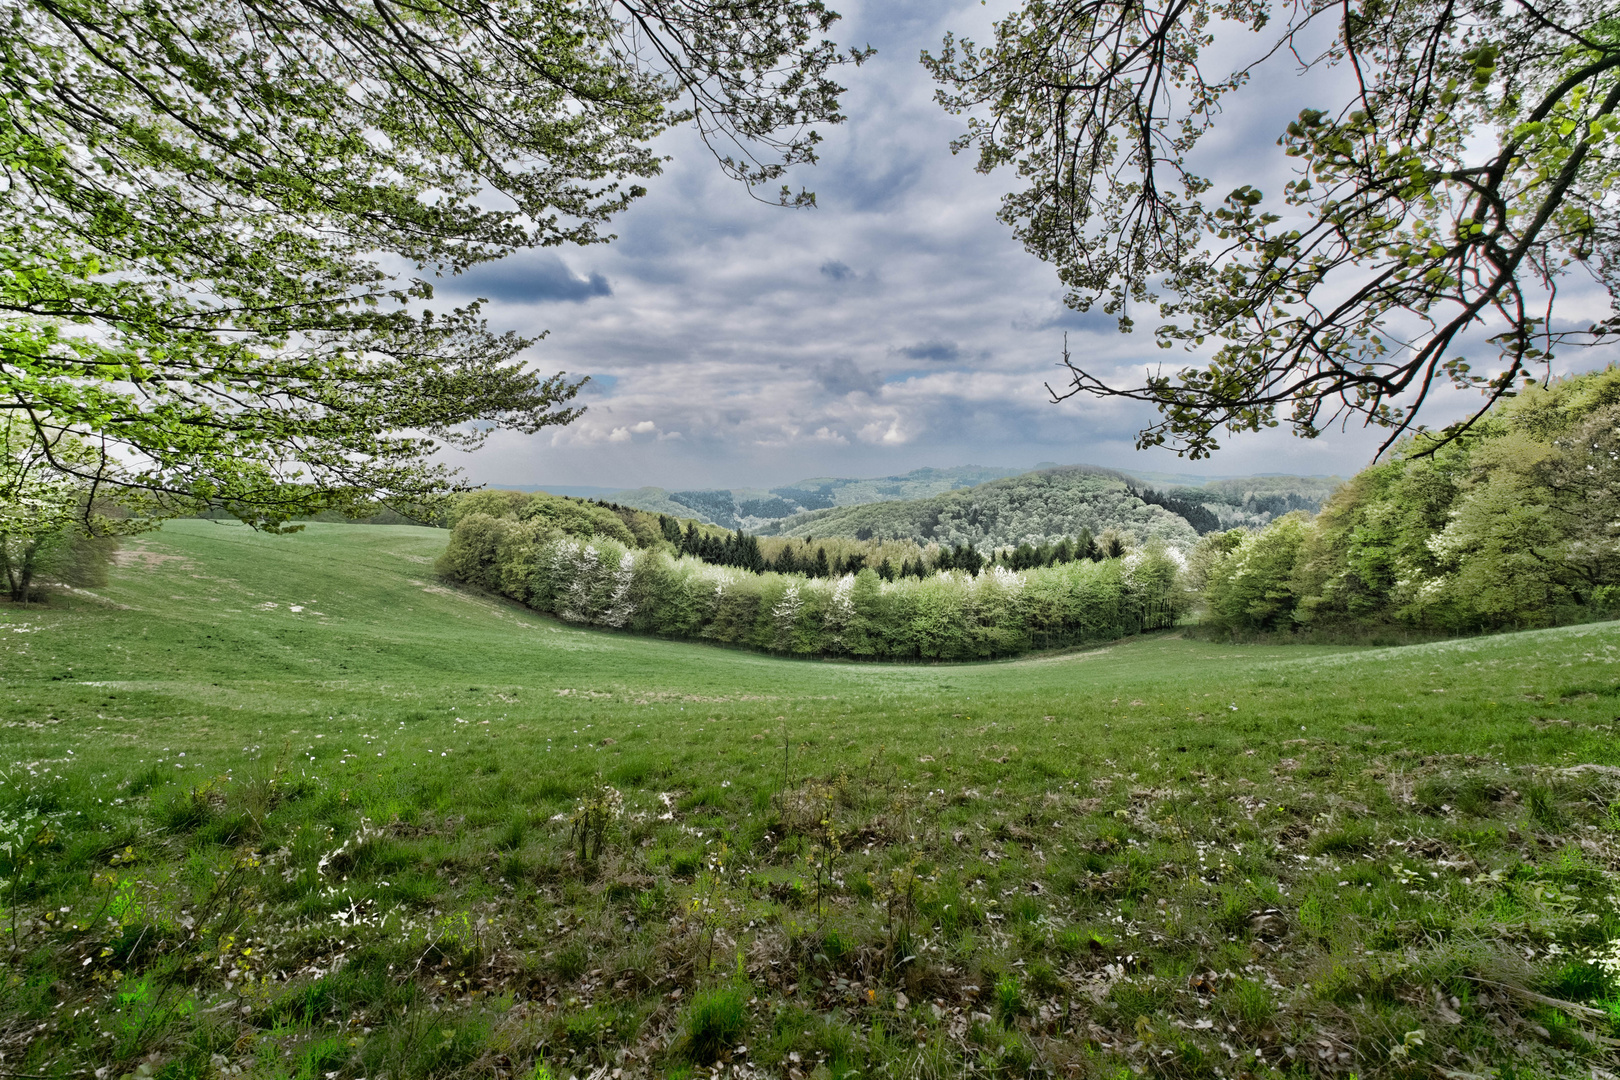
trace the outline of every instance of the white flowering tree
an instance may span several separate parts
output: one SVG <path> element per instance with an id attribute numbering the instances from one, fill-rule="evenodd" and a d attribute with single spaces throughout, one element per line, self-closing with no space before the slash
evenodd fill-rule
<path id="1" fill-rule="evenodd" d="M 137 522 L 113 519 L 97 511 L 96 492 L 71 473 L 74 467 L 93 456 L 88 448 L 68 435 L 48 440 L 36 439 L 36 431 L 16 419 L 0 420 L 0 575 L 12 602 L 27 602 L 40 579 L 55 578 L 73 584 L 94 583 L 114 536 L 142 526 Z"/>

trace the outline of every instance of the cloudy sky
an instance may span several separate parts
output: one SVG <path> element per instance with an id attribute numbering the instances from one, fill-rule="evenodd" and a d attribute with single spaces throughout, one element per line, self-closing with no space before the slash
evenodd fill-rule
<path id="1" fill-rule="evenodd" d="M 1280 432 L 1227 439 L 1213 461 L 1191 463 L 1166 451 L 1134 452 L 1133 433 L 1152 417 L 1123 403 L 1078 399 L 1051 404 L 1042 383 L 1055 379 L 1065 331 L 1076 359 L 1125 376 L 1181 357 L 1155 349 L 1148 330 L 1122 337 L 1108 317 L 1066 311 L 1053 270 L 1023 250 L 994 215 L 1011 175 L 977 175 L 969 153 L 953 158 L 948 145 L 962 125 L 932 101 L 934 86 L 916 59 L 950 30 L 984 39 L 998 7 L 936 0 L 846 0 L 835 36 L 841 43 L 875 45 L 878 56 L 845 76 L 847 124 L 823 130 L 822 161 L 793 178 L 817 193 L 818 208 L 794 211 L 758 203 L 722 174 L 690 132 L 671 132 L 659 147 L 674 158 L 646 197 L 615 223 L 616 243 L 584 249 L 524 253 L 438 286 L 441 297 L 485 296 L 494 327 L 547 336 L 529 354 L 537 369 L 592 376 L 585 415 L 573 425 L 532 436 L 500 434 L 477 453 L 453 458 L 476 483 L 505 484 L 763 488 L 813 476 L 879 476 L 930 466 L 1077 463 L 1213 475 L 1280 472 L 1349 474 L 1367 463 L 1379 439 L 1358 428 L 1305 442 Z M 1280 183 L 1287 166 L 1273 142 L 1287 120 L 1325 93 L 1321 78 L 1298 79 L 1282 70 L 1229 106 L 1221 128 L 1207 138 L 1205 168 L 1250 183 L 1260 161 Z"/>

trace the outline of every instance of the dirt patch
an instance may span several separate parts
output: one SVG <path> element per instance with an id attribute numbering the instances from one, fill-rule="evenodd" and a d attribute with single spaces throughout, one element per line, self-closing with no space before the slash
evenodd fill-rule
<path id="1" fill-rule="evenodd" d="M 112 555 L 113 563 L 121 568 L 135 568 L 147 570 L 157 569 L 167 563 L 178 562 L 184 570 L 191 568 L 191 561 L 183 555 L 160 552 L 137 548 L 127 548 L 115 551 Z"/>

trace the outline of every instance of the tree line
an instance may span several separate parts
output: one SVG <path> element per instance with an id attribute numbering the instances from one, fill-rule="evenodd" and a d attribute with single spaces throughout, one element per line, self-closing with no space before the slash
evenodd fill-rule
<path id="1" fill-rule="evenodd" d="M 438 567 L 441 573 L 571 621 L 670 637 L 704 639 L 787 654 L 885 659 L 967 660 L 1016 654 L 1036 648 L 1107 639 L 1172 625 L 1187 609 L 1176 556 L 1159 544 L 1105 558 L 1070 558 L 1017 571 L 966 547 L 934 549 L 926 573 L 896 571 L 887 581 L 873 565 L 855 565 L 855 552 L 842 558 L 843 573 L 833 576 L 825 546 L 817 548 L 810 573 L 725 564 L 703 558 L 702 549 L 726 551 L 725 539 L 698 539 L 698 554 L 681 552 L 672 539 L 676 526 L 645 547 L 601 531 L 582 536 L 539 514 L 500 516 L 477 512 L 459 517 Z M 737 533 L 729 538 L 732 559 L 764 560 L 760 539 Z M 819 576 L 813 571 L 826 558 L 830 571 Z M 696 531 L 680 529 L 682 543 Z"/>
<path id="2" fill-rule="evenodd" d="M 944 546 L 971 545 L 982 551 L 1027 544 L 1057 543 L 1062 537 L 1077 538 L 1083 531 L 1095 537 L 1111 529 L 1128 536 L 1136 546 L 1154 540 L 1189 551 L 1200 535 L 1182 514 L 1163 505 L 1146 502 L 1127 477 L 1114 471 L 1086 466 L 1065 466 L 1031 472 L 921 499 L 876 502 L 802 514 L 761 528 L 763 533 L 796 537 L 836 535 L 867 539 L 896 539 Z"/>
<path id="3" fill-rule="evenodd" d="M 982 553 L 974 544 L 928 545 L 837 538 L 831 555 L 825 540 L 819 546 L 811 535 L 796 546 L 794 538 L 762 538 L 739 529 L 719 536 L 688 520 L 683 531 L 680 520 L 659 514 L 660 531 L 675 553 L 720 566 L 734 567 L 756 573 L 800 574 L 808 578 L 837 578 L 856 573 L 870 566 L 880 579 L 889 583 L 901 578 L 923 578 L 943 570 L 959 570 L 975 575 L 988 566 L 999 566 L 1018 571 L 1079 561 L 1121 557 L 1135 545 L 1128 536 L 1111 529 L 1096 539 L 1084 528 L 1078 536 L 1034 545 L 1027 542 Z"/>

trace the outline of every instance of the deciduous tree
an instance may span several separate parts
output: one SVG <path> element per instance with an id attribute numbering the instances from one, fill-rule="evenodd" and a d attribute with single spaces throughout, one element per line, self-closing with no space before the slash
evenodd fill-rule
<path id="1" fill-rule="evenodd" d="M 13 602 L 25 602 L 34 597 L 38 581 L 46 579 L 77 586 L 100 584 L 104 580 L 106 563 L 118 536 L 144 528 L 143 522 L 109 516 L 93 490 L 67 471 L 72 465 L 93 459 L 94 452 L 69 436 L 59 436 L 47 451 L 36 442 L 33 432 L 17 419 L 0 415 L 0 582 Z"/>
<path id="2" fill-rule="evenodd" d="M 528 341 L 487 327 L 476 302 L 459 308 L 434 304 L 433 279 L 528 247 L 607 242 L 609 219 L 639 196 L 662 163 L 648 141 L 674 123 L 694 121 L 728 173 L 757 188 L 815 156 L 815 124 L 839 121 L 833 67 L 853 59 L 822 37 L 837 17 L 818 0 L 164 0 L 7 0 L 0 14 L 0 408 L 18 419 L 55 468 L 82 481 L 146 495 L 166 509 L 219 505 L 262 526 L 379 496 L 416 502 L 455 485 L 450 472 L 428 462 L 440 446 L 475 447 L 496 429 L 533 432 L 574 419 L 577 380 L 534 373 L 520 356 Z M 83 461 L 52 456 L 70 433 L 95 452 Z"/>
<path id="3" fill-rule="evenodd" d="M 1577 269 L 1620 294 L 1620 223 L 1612 196 L 1620 153 L 1620 12 L 1599 0 L 1306 0 L 1282 6 L 1253 0 L 1028 0 L 997 25 L 989 47 L 947 37 L 937 55 L 925 55 L 947 109 L 972 115 L 956 149 L 976 148 L 983 172 L 1011 165 L 1022 181 L 999 212 L 1029 249 L 1056 267 L 1071 306 L 1084 312 L 1097 302 L 1126 329 L 1149 316 L 1160 347 L 1215 348 L 1210 359 L 1124 385 L 1065 354 L 1069 381 L 1052 394 L 1133 398 L 1157 406 L 1162 418 L 1139 433 L 1138 446 L 1166 445 L 1197 458 L 1219 449 L 1218 434 L 1288 424 L 1302 437 L 1352 418 L 1388 429 L 1386 447 L 1415 427 L 1436 385 L 1481 390 L 1478 414 L 1550 363 L 1557 346 L 1603 340 L 1620 328 L 1614 317 L 1593 322 L 1560 309 L 1560 285 Z M 1301 64 L 1342 69 L 1350 90 L 1343 100 L 1314 102 L 1279 134 L 1298 171 L 1281 190 L 1264 191 L 1260 176 L 1222 193 L 1194 165 L 1193 152 L 1235 90 L 1253 80 L 1284 87 Z M 1234 71 L 1211 69 L 1212 49 L 1239 47 L 1245 30 L 1257 35 L 1258 59 Z M 1479 349 L 1496 356 L 1476 371 Z"/>

